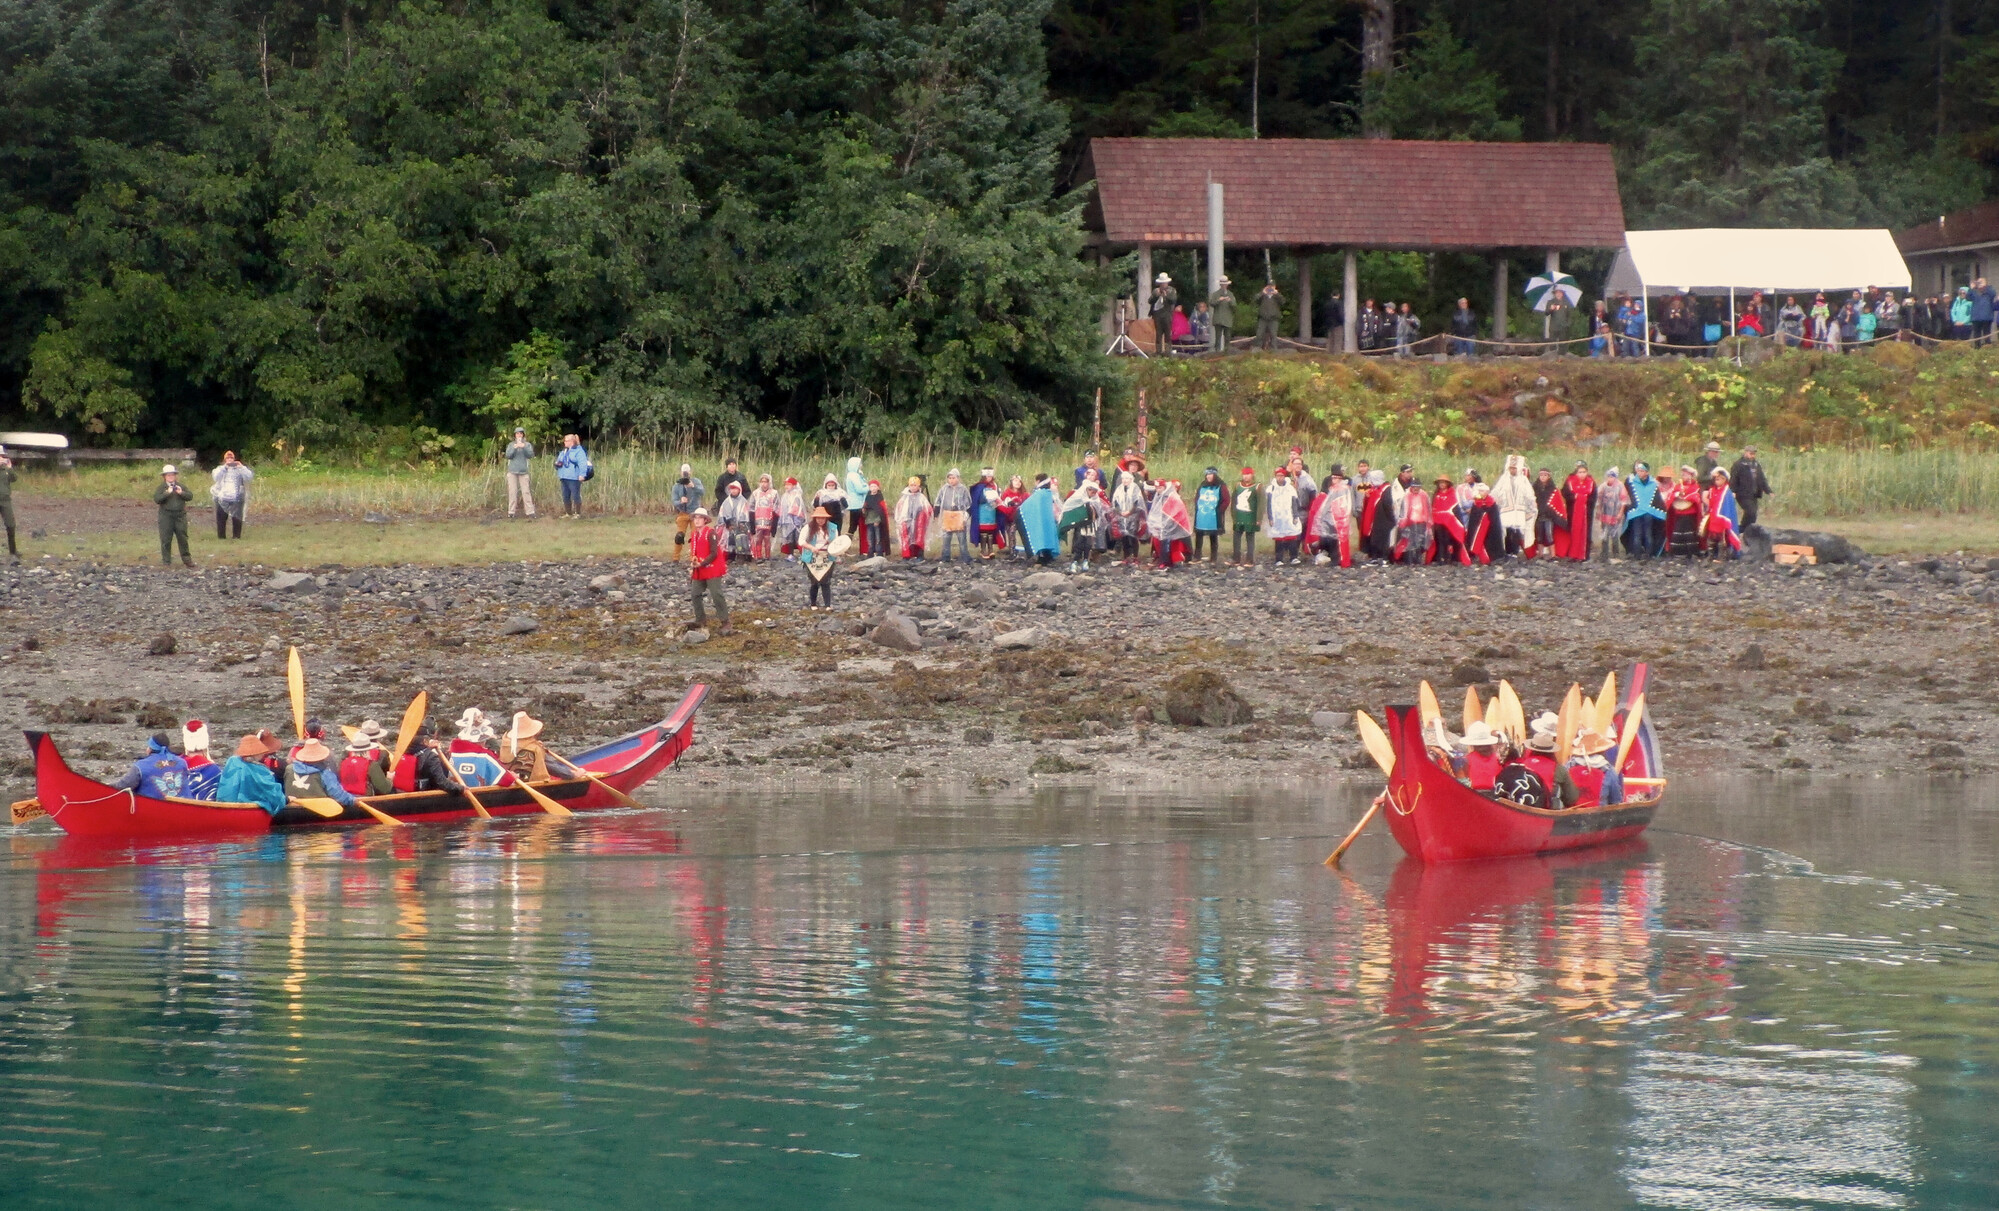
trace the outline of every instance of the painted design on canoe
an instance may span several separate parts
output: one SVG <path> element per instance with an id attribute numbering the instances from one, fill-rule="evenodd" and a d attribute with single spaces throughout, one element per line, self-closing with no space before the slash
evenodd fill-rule
<path id="1" fill-rule="evenodd" d="M 61 828 L 74 835 L 129 838 L 256 834 L 278 829 L 376 823 L 375 817 L 356 807 L 326 818 L 295 804 L 274 815 L 255 804 L 149 797 L 111 787 L 73 771 L 59 753 L 52 737 L 42 732 L 25 733 L 36 767 L 36 800 Z M 706 685 L 693 685 L 671 714 L 659 722 L 566 759 L 598 778 L 559 779 L 535 784 L 535 789 L 573 812 L 626 806 L 615 791 L 630 794 L 674 762 L 692 742 L 694 718 L 707 693 Z M 430 823 L 479 818 L 479 813 L 466 794 L 453 790 L 369 796 L 363 801 L 401 821 Z M 478 788 L 478 801 L 494 817 L 543 814 L 544 808 L 520 787 Z"/>
<path id="2" fill-rule="evenodd" d="M 1611 844 L 1637 836 L 1649 825 L 1664 793 L 1663 781 L 1630 783 L 1640 796 L 1616 806 L 1560 810 L 1527 807 L 1473 792 L 1432 759 L 1423 738 L 1419 708 L 1412 706 L 1390 706 L 1386 730 L 1394 749 L 1395 765 L 1388 785 L 1386 818 L 1399 845 L 1413 858 L 1429 863 L 1542 854 Z M 1643 717 L 1621 770 L 1627 779 L 1663 780 L 1650 719 Z M 1620 730 L 1634 700 L 1646 691 L 1647 669 L 1641 662 L 1628 672 L 1617 718 Z"/>

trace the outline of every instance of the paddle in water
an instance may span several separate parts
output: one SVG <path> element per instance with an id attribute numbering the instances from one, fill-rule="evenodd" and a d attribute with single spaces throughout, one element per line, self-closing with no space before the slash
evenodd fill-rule
<path id="1" fill-rule="evenodd" d="M 1364 711 L 1356 711 L 1356 726 L 1365 747 L 1387 778 L 1392 776 L 1395 760 L 1393 747 L 1379 725 Z M 1325 861 L 1324 865 L 1335 865 L 1378 812 L 1386 796 L 1386 791 L 1376 797 L 1362 818 Z"/>

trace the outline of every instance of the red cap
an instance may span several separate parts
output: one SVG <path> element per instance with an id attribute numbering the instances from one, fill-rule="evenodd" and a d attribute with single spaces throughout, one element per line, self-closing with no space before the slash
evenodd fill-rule
<path id="1" fill-rule="evenodd" d="M 1254 477 L 1253 467 L 1245 466 L 1241 469 L 1241 475 L 1246 476 Z"/>

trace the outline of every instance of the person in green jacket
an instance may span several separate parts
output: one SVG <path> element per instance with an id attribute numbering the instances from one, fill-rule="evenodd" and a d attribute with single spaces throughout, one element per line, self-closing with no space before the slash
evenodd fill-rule
<path id="1" fill-rule="evenodd" d="M 1273 283 L 1266 283 L 1258 297 L 1258 320 L 1254 347 L 1269 351 L 1274 351 L 1278 328 L 1283 315 L 1284 298 Z"/>
<path id="2" fill-rule="evenodd" d="M 1228 352 L 1233 327 L 1236 301 L 1229 289 L 1230 280 L 1225 274 L 1219 278 L 1218 289 L 1209 299 L 1214 333 L 1214 351 Z"/>
<path id="3" fill-rule="evenodd" d="M 1263 494 L 1258 487 L 1254 470 L 1246 466 L 1241 469 L 1239 485 L 1232 494 L 1231 507 L 1232 529 L 1232 563 L 1242 566 L 1253 566 L 1256 535 L 1260 528 Z"/>
<path id="4" fill-rule="evenodd" d="M 16 521 L 11 502 L 11 486 L 15 476 L 12 461 L 6 456 L 4 447 L 0 447 L 0 522 L 4 523 L 8 553 L 13 563 L 20 563 L 16 540 Z"/>
<path id="5" fill-rule="evenodd" d="M 186 509 L 192 493 L 179 479 L 176 466 L 169 464 L 162 468 L 162 484 L 155 490 L 154 499 L 158 509 L 158 528 L 162 565 L 171 566 L 171 551 L 173 543 L 177 539 L 182 562 L 189 567 L 194 566 L 190 555 Z"/>

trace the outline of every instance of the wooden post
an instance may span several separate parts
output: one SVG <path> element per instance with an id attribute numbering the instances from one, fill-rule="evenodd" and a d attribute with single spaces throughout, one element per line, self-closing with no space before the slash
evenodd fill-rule
<path id="1" fill-rule="evenodd" d="M 1349 247 L 1344 253 L 1342 311 L 1342 330 L 1341 351 L 1347 353 L 1357 352 L 1357 299 L 1358 291 L 1357 268 L 1357 253 Z"/>
<path id="2" fill-rule="evenodd" d="M 1496 251 L 1493 255 L 1493 291 L 1492 338 L 1496 341 L 1504 341 L 1507 337 L 1507 309 L 1509 301 L 1508 278 L 1508 261 L 1503 251 Z"/>
<path id="3" fill-rule="evenodd" d="M 1152 295 L 1152 280 L 1154 275 L 1152 265 L 1152 249 L 1150 243 L 1140 243 L 1138 265 L 1136 273 L 1136 317 L 1142 319 L 1150 316 L 1150 303 Z"/>
<path id="4" fill-rule="evenodd" d="M 1144 457 L 1148 449 L 1147 416 L 1147 402 L 1145 389 L 1138 392 L 1136 420 L 1136 443 L 1139 454 Z"/>
<path id="5" fill-rule="evenodd" d="M 1297 279 L 1298 307 L 1298 338 L 1301 343 L 1310 344 L 1313 336 L 1312 317 L 1312 277 L 1309 250 L 1297 249 L 1293 252 L 1298 266 Z"/>
<path id="6" fill-rule="evenodd" d="M 1208 184 L 1208 222 L 1207 239 L 1208 253 L 1207 276 L 1207 296 L 1211 301 L 1220 289 L 1220 278 L 1224 276 L 1225 248 L 1225 227 L 1223 185 L 1211 180 Z"/>
<path id="7" fill-rule="evenodd" d="M 1101 422 L 1102 400 L 1102 387 L 1095 389 L 1095 396 L 1091 450 L 1101 450 Z"/>

